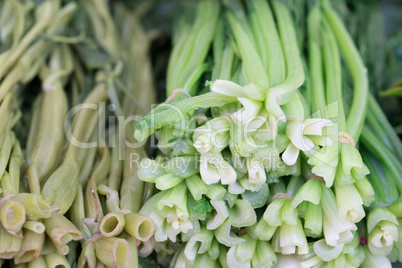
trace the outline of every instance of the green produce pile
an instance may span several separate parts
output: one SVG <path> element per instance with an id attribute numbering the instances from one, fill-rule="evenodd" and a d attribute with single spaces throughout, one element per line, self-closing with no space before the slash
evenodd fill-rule
<path id="1" fill-rule="evenodd" d="M 177 267 L 260 267 L 314 267 L 390 267 L 390 262 L 399 260 L 400 244 L 400 194 L 402 190 L 402 151 L 401 142 L 369 90 L 368 72 L 356 46 L 339 16 L 328 1 L 308 3 L 307 12 L 293 16 L 292 7 L 281 1 L 268 1 L 251 0 L 244 5 L 239 1 L 225 1 L 221 6 L 215 1 L 204 1 L 199 4 L 194 24 L 179 28 L 169 63 L 166 91 L 169 98 L 136 124 L 135 138 L 141 141 L 157 130 L 156 135 L 161 153 L 156 159 L 143 159 L 138 175 L 141 180 L 154 183 L 159 192 L 146 202 L 139 212 L 152 218 L 155 225 L 155 249 L 160 262 L 169 261 Z M 209 24 L 215 25 L 213 34 Z"/>
<path id="2" fill-rule="evenodd" d="M 384 95 L 399 95 L 399 82 L 386 83 L 399 75 L 395 66 L 388 67 L 378 6 L 361 1 L 291 0 L 110 1 L 98 0 L 4 0 L 0 7 L 0 267 L 318 267 L 392 267 L 391 262 L 402 262 L 402 143 L 376 98 L 379 92 L 392 86 Z M 160 49 L 157 41 L 167 37 L 173 43 L 171 49 Z M 157 86 L 162 82 L 159 98 L 167 97 L 156 107 Z M 372 21 L 363 18 L 362 14 L 372 14 Z M 163 60 L 169 58 L 165 68 Z"/>

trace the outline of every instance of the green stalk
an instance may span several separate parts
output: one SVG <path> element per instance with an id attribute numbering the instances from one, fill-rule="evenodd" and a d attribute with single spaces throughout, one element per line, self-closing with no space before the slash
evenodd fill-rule
<path id="1" fill-rule="evenodd" d="M 124 229 L 126 223 L 124 214 L 120 212 L 111 212 L 107 214 L 102 218 L 102 219 L 99 226 L 99 230 L 102 235 L 106 237 L 118 236 Z"/>
<path id="2" fill-rule="evenodd" d="M 336 258 L 342 253 L 343 245 L 344 244 L 339 244 L 335 246 L 331 246 L 326 243 L 325 239 L 321 239 L 314 243 L 313 247 L 314 249 L 315 254 L 321 258 L 324 261 L 328 262 L 335 259 Z"/>
<path id="3" fill-rule="evenodd" d="M 43 98 L 39 132 L 35 147 L 30 158 L 30 165 L 28 169 L 28 180 L 31 193 L 40 194 L 40 182 L 49 176 L 59 164 L 64 144 L 64 122 L 66 117 L 68 104 L 66 95 L 59 80 L 58 80 L 52 84 L 53 88 L 48 88 L 44 85 L 42 94 Z M 53 73 L 57 71 L 51 71 L 47 76 L 42 79 L 43 84 Z"/>
<path id="4" fill-rule="evenodd" d="M 96 166 L 95 166 L 90 178 L 87 183 L 85 190 L 85 194 L 86 200 L 85 204 L 86 218 L 94 219 L 97 220 L 96 217 L 103 217 L 103 210 L 97 206 L 100 202 L 99 197 L 97 190 L 97 185 L 102 181 L 107 178 L 107 174 L 109 170 L 110 166 L 110 153 L 108 147 L 100 147 L 98 148 L 100 159 Z"/>
<path id="5" fill-rule="evenodd" d="M 208 189 L 207 193 L 205 195 L 209 198 L 214 201 L 222 200 L 224 197 L 226 193 L 226 190 L 222 185 L 218 184 L 213 184 L 209 186 Z"/>
<path id="6" fill-rule="evenodd" d="M 99 185 L 98 189 L 98 193 L 103 194 L 101 195 L 106 195 L 106 205 L 107 211 L 112 212 L 118 212 L 121 210 L 119 206 L 120 200 L 119 201 L 119 196 L 117 191 L 104 185 Z"/>
<path id="7" fill-rule="evenodd" d="M 321 44 L 320 36 L 321 16 L 320 7 L 317 5 L 310 11 L 307 22 L 308 28 L 308 44 L 309 66 L 313 99 L 312 104 L 312 113 L 318 112 L 325 108 L 325 101 L 324 86 L 322 66 L 323 66 L 320 46 Z"/>
<path id="8" fill-rule="evenodd" d="M 294 208 L 298 207 L 301 203 L 305 201 L 318 205 L 321 199 L 321 182 L 318 182 L 320 181 L 313 179 L 309 180 L 303 184 L 297 192 L 292 201 L 292 207 Z"/>
<path id="9" fill-rule="evenodd" d="M 217 261 L 210 259 L 210 258 L 207 253 L 199 255 L 198 255 L 194 263 L 194 267 L 208 267 L 215 268 L 219 267 Z"/>
<path id="10" fill-rule="evenodd" d="M 253 225 L 256 221 L 256 214 L 254 210 L 248 201 L 240 199 L 237 199 L 234 206 L 231 208 L 229 208 L 229 218 L 230 222 L 233 227 L 240 227 L 249 226 Z"/>
<path id="11" fill-rule="evenodd" d="M 269 242 L 261 241 L 257 241 L 256 250 L 254 255 L 252 259 L 252 267 L 258 268 L 267 267 L 275 267 L 278 261 L 278 259 L 271 246 Z"/>
<path id="12" fill-rule="evenodd" d="M 175 157 L 169 160 L 166 164 L 165 170 L 168 174 L 169 173 L 173 174 L 182 178 L 186 178 L 199 172 L 199 163 L 196 155 L 194 156 L 183 156 Z"/>
<path id="13" fill-rule="evenodd" d="M 267 2 L 262 0 L 246 1 L 250 11 L 250 15 L 254 37 L 257 43 L 257 48 L 264 66 L 268 74 L 270 85 L 272 87 L 281 83 L 285 78 L 286 71 L 285 70 L 285 66 L 284 57 L 279 37 L 278 31 L 277 31 L 272 12 Z"/>
<path id="14" fill-rule="evenodd" d="M 25 208 L 22 203 L 10 199 L 6 199 L 1 205 L 0 212 L 0 221 L 2 225 L 3 228 L 12 232 L 16 233 L 20 231 L 21 230 L 26 218 L 25 213 Z"/>
<path id="15" fill-rule="evenodd" d="M 239 17 L 235 15 L 236 11 L 233 7 L 233 10 L 227 14 L 229 22 L 233 32 L 242 59 L 243 69 L 243 73 L 248 83 L 254 83 L 258 85 L 266 88 L 269 86 L 269 82 L 267 74 L 259 56 L 248 33 L 246 31 L 247 25 L 244 25 L 244 23 Z"/>
<path id="16" fill-rule="evenodd" d="M 231 225 L 229 220 L 227 220 L 215 230 L 214 231 L 215 237 L 218 241 L 220 243 L 228 247 L 234 246 L 244 241 L 245 240 L 235 235 L 236 234 L 232 231 L 231 230 Z"/>
<path id="17" fill-rule="evenodd" d="M 12 235 L 7 232 L 6 231 L 0 223 L 0 242 L 1 240 L 0 247 L 0 259 L 13 259 L 19 252 L 21 250 L 23 239 Z"/>
<path id="18" fill-rule="evenodd" d="M 83 247 L 77 262 L 77 267 L 82 268 L 86 267 L 90 268 L 94 268 L 96 264 L 97 260 L 95 253 L 94 244 L 92 243 L 88 243 Z"/>
<path id="19" fill-rule="evenodd" d="M 214 81 L 220 78 L 220 73 L 221 69 L 223 66 L 223 56 L 227 47 L 231 48 L 229 47 L 225 41 L 225 32 L 223 20 L 222 18 L 218 19 L 218 20 L 215 32 L 214 38 L 212 43 L 213 59 L 214 64 L 211 77 L 213 82 Z M 227 66 L 231 66 L 231 63 L 230 65 Z"/>
<path id="20" fill-rule="evenodd" d="M 83 238 L 82 233 L 78 230 L 76 226 L 65 217 L 57 212 L 53 212 L 51 217 L 47 219 L 44 219 L 44 224 L 46 228 L 46 233 L 49 237 L 55 246 L 58 250 L 60 254 L 66 255 L 68 253 L 69 249 L 67 245 L 71 240 L 77 241 Z"/>
<path id="21" fill-rule="evenodd" d="M 109 173 L 108 184 L 109 187 L 116 191 L 119 189 L 121 181 L 123 166 L 123 162 L 119 160 L 120 148 L 121 150 L 120 144 L 121 138 L 118 134 L 114 133 L 114 147 L 112 147 L 110 171 Z"/>
<path id="22" fill-rule="evenodd" d="M 285 81 L 278 85 L 273 88 L 279 95 L 279 103 L 282 105 L 288 102 L 299 87 L 303 84 L 305 77 L 297 43 L 295 30 L 293 24 L 289 11 L 283 3 L 278 1 L 273 1 L 273 7 L 279 30 L 282 46 L 283 51 L 285 59 L 286 69 L 286 76 Z"/>
<path id="23" fill-rule="evenodd" d="M 305 214 L 305 218 L 304 227 L 306 236 L 313 237 L 320 237 L 322 233 L 323 217 L 323 213 L 322 208 L 320 204 L 317 205 L 312 203 L 308 203 L 307 205 L 307 209 Z"/>
<path id="24" fill-rule="evenodd" d="M 279 232 L 279 236 L 281 252 L 283 254 L 295 254 L 297 249 L 297 254 L 307 254 L 309 251 L 307 241 L 301 222 L 298 217 L 295 225 L 288 225 L 285 221 L 281 226 Z"/>
<path id="25" fill-rule="evenodd" d="M 219 248 L 219 255 L 218 259 L 222 267 L 228 267 L 227 258 L 227 249 L 224 245 L 220 245 Z"/>
<path id="26" fill-rule="evenodd" d="M 74 266 L 75 265 L 78 258 L 77 252 L 78 250 L 78 246 L 82 246 L 81 245 L 78 241 L 74 241 L 70 242 L 68 246 L 69 246 L 69 252 L 66 257 L 68 262 L 69 262 L 70 266 Z"/>
<path id="27" fill-rule="evenodd" d="M 366 256 L 362 264 L 361 263 L 361 267 L 369 268 L 388 267 L 392 267 L 392 265 L 389 259 L 385 256 L 379 256 L 373 255 L 370 251 L 367 246 L 364 246 L 365 256 Z"/>
<path id="28" fill-rule="evenodd" d="M 351 234 L 351 230 L 355 230 L 357 229 L 356 225 L 349 222 L 344 219 L 340 219 L 338 209 L 336 203 L 336 199 L 332 189 L 328 188 L 324 185 L 322 185 L 322 194 L 321 203 L 323 211 L 323 226 L 324 236 L 327 244 L 331 246 L 335 246 L 340 243 L 347 243 L 350 239 L 354 238 L 350 236 Z"/>
<path id="29" fill-rule="evenodd" d="M 187 241 L 184 251 L 184 253 L 189 260 L 191 261 L 195 260 L 195 259 L 198 254 L 202 254 L 206 252 L 210 249 L 214 234 L 212 230 L 208 230 L 204 227 L 203 227 L 200 232 L 199 232 L 191 237 L 189 241 Z"/>
<path id="30" fill-rule="evenodd" d="M 57 250 L 52 241 L 47 237 L 46 236 L 45 240 L 41 253 L 42 256 L 52 254 L 57 252 Z"/>
<path id="31" fill-rule="evenodd" d="M 144 242 L 148 241 L 151 238 L 155 231 L 155 227 L 153 221 L 148 217 L 135 213 L 129 213 L 124 216 L 126 222 L 125 231 L 133 237 L 138 240 Z"/>
<path id="32" fill-rule="evenodd" d="M 129 261 L 129 267 L 132 268 L 137 268 L 139 267 L 138 258 L 137 246 L 137 242 L 134 237 L 129 237 L 127 240 L 127 241 L 129 245 L 130 251 L 131 253 Z"/>
<path id="33" fill-rule="evenodd" d="M 0 131 L 1 133 L 5 133 L 6 129 L 10 122 L 9 121 L 12 116 L 12 112 L 10 106 L 11 102 L 13 98 L 14 94 L 10 92 L 5 97 L 0 106 L 0 114 L 1 118 L 3 118 L 6 120 L 1 120 L 0 125 Z M 4 142 L 2 141 L 6 138 L 5 137 L 1 137 L 1 141 Z"/>
<path id="34" fill-rule="evenodd" d="M 28 263 L 28 268 L 37 268 L 46 267 L 46 262 L 44 257 L 42 256 L 41 256 L 37 257 L 37 258 L 33 260 Z"/>
<path id="35" fill-rule="evenodd" d="M 170 96 L 175 89 L 182 88 L 189 92 L 190 95 L 194 95 L 197 88 L 188 83 L 188 79 L 195 70 L 201 66 L 204 61 L 210 47 L 218 20 L 220 11 L 220 7 L 218 1 L 209 0 L 199 2 L 197 9 L 197 15 L 191 30 L 186 39 L 183 40 L 182 46 L 175 46 L 175 50 L 172 54 L 172 58 L 169 62 L 167 78 L 167 95 Z M 203 73 L 201 72 L 196 75 L 198 77 Z M 196 77 L 190 80 L 197 81 Z"/>
<path id="36" fill-rule="evenodd" d="M 139 179 L 142 181 L 154 183 L 156 182 L 156 179 L 165 174 L 165 171 L 160 162 L 156 161 L 157 160 L 152 160 L 148 158 L 144 158 L 140 161 L 137 173 Z"/>
<path id="37" fill-rule="evenodd" d="M 157 206 L 160 211 L 165 214 L 167 214 L 169 209 L 170 208 L 174 209 L 175 212 L 178 218 L 179 219 L 183 220 L 187 220 L 189 216 L 189 214 L 187 206 L 187 188 L 184 182 L 182 182 L 182 183 L 173 188 L 169 189 L 160 201 L 158 202 Z"/>
<path id="38" fill-rule="evenodd" d="M 272 237 L 277 229 L 277 227 L 270 226 L 264 219 L 260 219 L 259 222 L 249 227 L 246 227 L 246 229 L 250 235 L 254 236 L 255 238 L 256 239 L 264 241 L 269 241 Z"/>
<path id="39" fill-rule="evenodd" d="M 83 3 L 86 9 L 87 14 L 90 21 L 92 25 L 92 31 L 96 39 L 103 47 L 114 59 L 118 59 L 120 57 L 120 53 L 119 46 L 117 42 L 118 38 L 117 37 L 116 28 L 108 8 L 107 2 L 103 1 L 85 0 Z"/>
<path id="40" fill-rule="evenodd" d="M 3 41 L 2 48 L 9 49 L 13 48 L 18 45 L 20 39 L 24 32 L 25 20 L 25 14 L 23 4 L 18 1 L 6 1 L 2 7 L 1 18 L 0 24 L 2 29 L 1 33 Z"/>
<path id="41" fill-rule="evenodd" d="M 216 79 L 226 80 L 230 80 L 232 77 L 232 67 L 234 63 L 235 59 L 235 55 L 234 51 L 233 46 L 230 42 L 227 42 L 224 49 L 223 54 L 223 56 L 220 71 L 219 69 L 219 74 Z"/>
<path id="42" fill-rule="evenodd" d="M 20 184 L 20 180 L 21 170 L 24 163 L 23 153 L 22 152 L 20 143 L 16 140 L 13 145 L 13 149 L 11 154 L 9 166 L 9 172 L 11 183 L 12 194 L 16 194 L 19 193 Z"/>
<path id="43" fill-rule="evenodd" d="M 218 259 L 219 255 L 220 255 L 220 251 L 219 246 L 220 246 L 219 242 L 215 239 L 213 239 L 210 247 L 207 252 L 208 252 L 209 257 L 214 260 Z"/>
<path id="44" fill-rule="evenodd" d="M 337 107 L 337 111 L 333 110 L 327 111 L 330 113 L 327 118 L 337 118 L 338 127 L 338 131 L 346 131 L 346 120 L 344 108 L 343 104 L 342 89 L 342 83 L 341 62 L 339 53 L 339 49 L 333 32 L 332 32 L 328 21 L 325 17 L 323 21 L 323 26 L 321 29 L 321 35 L 323 42 L 323 49 L 325 69 L 326 87 L 327 98 L 326 100 L 329 107 L 333 102 Z"/>
<path id="45" fill-rule="evenodd" d="M 14 144 L 15 136 L 13 132 L 6 132 L 5 135 L 6 135 L 1 144 L 0 151 L 0 178 L 2 178 L 8 164 L 11 153 L 13 142 Z M 9 187 L 6 187 L 9 189 L 9 193 L 6 194 L 11 194 L 12 189 L 11 187 L 11 183 L 9 183 Z"/>
<path id="46" fill-rule="evenodd" d="M 129 267 L 129 262 L 131 254 L 130 248 L 128 242 L 124 239 L 117 238 L 113 237 L 103 237 L 94 241 L 96 256 L 101 262 L 107 266 L 112 267 L 121 268 L 125 268 Z"/>
<path id="47" fill-rule="evenodd" d="M 341 185 L 335 184 L 335 188 L 337 205 L 339 213 L 339 217 L 353 223 L 357 223 L 364 218 L 365 214 L 363 207 L 363 201 L 359 193 L 353 184 L 345 185 Z"/>
<path id="48" fill-rule="evenodd" d="M 198 201 L 202 199 L 202 196 L 208 192 L 208 187 L 205 183 L 199 176 L 195 174 L 185 179 L 185 182 L 189 191 L 195 200 Z"/>
<path id="49" fill-rule="evenodd" d="M 186 123 L 182 121 L 188 113 L 194 110 L 201 108 L 220 107 L 228 103 L 236 102 L 238 98 L 228 96 L 213 92 L 208 93 L 190 98 L 187 98 L 176 103 L 172 104 L 165 103 L 160 105 L 139 120 L 136 125 L 136 129 L 134 135 L 138 142 L 145 140 L 149 136 L 157 129 L 171 125 L 171 124 L 181 122 L 181 124 Z"/>
<path id="50" fill-rule="evenodd" d="M 395 202 L 399 196 L 398 191 L 398 187 L 396 186 L 396 182 L 393 177 L 385 173 L 384 169 L 381 165 L 381 163 L 372 156 L 368 154 L 363 154 L 363 157 L 366 164 L 370 171 L 370 173 L 367 177 L 370 182 L 375 190 L 375 198 L 372 204 L 373 205 L 381 203 L 386 203 L 390 204 Z"/>
<path id="51" fill-rule="evenodd" d="M 133 212 L 138 212 L 141 207 L 142 198 L 144 187 L 144 182 L 139 178 L 140 174 L 136 172 L 141 168 L 141 164 L 136 163 L 131 161 L 132 157 L 135 156 L 137 157 L 133 159 L 141 159 L 145 157 L 145 151 L 141 148 L 133 148 L 126 146 L 125 149 L 126 151 L 124 164 L 123 179 L 120 190 L 120 207 L 123 209 L 127 209 Z"/>
<path id="52" fill-rule="evenodd" d="M 45 229 L 45 228 L 44 224 L 38 221 L 31 221 L 27 220 L 29 221 L 25 221 L 24 225 L 23 223 L 23 228 L 32 232 L 34 232 L 38 234 L 44 233 Z"/>
<path id="53" fill-rule="evenodd" d="M 48 218 L 51 216 L 52 212 L 51 208 L 47 202 L 39 195 L 32 194 L 28 193 L 21 193 L 12 197 L 12 199 L 17 201 L 23 204 L 24 206 L 26 215 L 28 219 L 35 219 Z"/>
<path id="54" fill-rule="evenodd" d="M 17 46 L 10 51 L 9 51 L 7 56 L 6 61 L 1 64 L 0 73 L 0 80 L 6 72 L 20 57 L 23 52 L 37 35 L 44 31 L 45 28 L 47 27 L 54 16 L 55 12 L 58 8 L 54 2 L 50 1 L 46 1 L 39 5 L 36 10 L 37 14 L 37 21 L 33 26 L 25 35 L 21 40 Z"/>
<path id="55" fill-rule="evenodd" d="M 246 200 L 254 209 L 262 207 L 266 204 L 269 194 L 269 189 L 268 184 L 264 183 L 261 188 L 260 190 L 254 192 L 252 191 L 247 191 L 247 190 L 243 193 L 241 195 L 243 200 Z"/>
<path id="56" fill-rule="evenodd" d="M 235 255 L 238 260 L 243 263 L 250 262 L 255 252 L 257 244 L 257 241 L 253 239 L 250 235 L 246 234 L 242 235 L 242 239 L 246 239 L 243 242 L 236 246 L 236 251 Z"/>
<path id="57" fill-rule="evenodd" d="M 46 267 L 51 268 L 69 268 L 70 266 L 66 257 L 58 253 L 51 253 L 53 254 L 45 255 L 44 258 L 46 263 Z"/>
<path id="58" fill-rule="evenodd" d="M 334 10 L 330 7 L 328 3 L 326 2 L 323 7 L 324 13 L 335 35 L 353 78 L 354 89 L 353 100 L 347 120 L 346 125 L 346 130 L 356 143 L 357 142 L 362 131 L 366 114 L 368 101 L 368 85 L 367 70 L 364 65 L 357 49 L 353 41 L 342 22 Z"/>
<path id="59" fill-rule="evenodd" d="M 73 224 L 82 232 L 83 236 L 84 239 L 87 240 L 91 238 L 92 234 L 87 225 L 84 224 L 82 220 L 83 219 L 85 218 L 85 214 L 84 201 L 83 191 L 81 186 L 79 186 L 77 193 L 77 194 L 71 207 L 69 213 L 70 218 Z"/>
<path id="60" fill-rule="evenodd" d="M 42 249 L 45 239 L 45 235 L 44 233 L 38 234 L 34 232 L 26 230 L 24 233 L 24 237 L 22 241 L 22 244 L 21 249 L 17 255 L 16 255 L 14 260 L 15 264 L 24 263 L 30 262 L 31 261 L 38 257 Z"/>
<path id="61" fill-rule="evenodd" d="M 217 228 L 224 223 L 225 220 L 229 217 L 229 213 L 228 208 L 225 202 L 223 201 L 215 201 L 211 200 L 210 203 L 212 205 L 214 209 L 207 223 L 207 229 L 212 230 L 216 229 Z"/>
<path id="62" fill-rule="evenodd" d="M 376 133 L 384 133 L 377 135 L 382 137 L 388 148 L 393 151 L 400 161 L 402 161 L 402 143 L 389 121 L 376 100 L 373 95 L 370 94 L 369 99 L 369 104 L 367 118 L 368 123 L 373 127 Z"/>
<path id="63" fill-rule="evenodd" d="M 80 181 L 80 187 L 84 188 L 91 174 L 95 159 L 97 150 L 97 146 L 92 148 L 88 149 L 83 149 L 80 151 L 84 156 L 85 161 L 83 161 L 80 172 L 79 183 Z M 96 132 L 94 132 L 93 137 L 95 136 Z"/>
<path id="64" fill-rule="evenodd" d="M 68 147 L 65 158 L 61 164 L 50 176 L 45 183 L 42 189 L 42 197 L 54 207 L 59 209 L 64 214 L 69 209 L 73 202 L 77 192 L 79 184 L 79 165 L 83 162 L 82 158 L 77 160 L 80 147 L 78 146 L 77 142 L 88 142 L 89 137 L 83 141 L 83 137 L 88 136 L 92 136 L 92 131 L 87 132 L 87 127 L 88 121 L 94 113 L 94 109 L 85 109 L 78 114 L 74 119 L 72 129 L 69 138 L 74 138 L 76 142 L 71 142 Z M 107 100 L 108 96 L 104 83 L 98 83 L 95 87 L 84 101 L 87 104 L 92 104 L 96 106 L 101 102 Z M 97 81 L 101 80 L 105 75 L 101 72 L 97 74 Z M 98 117 L 98 113 L 95 113 L 96 117 Z"/>
<path id="65" fill-rule="evenodd" d="M 156 179 L 155 183 L 155 187 L 160 190 L 166 190 L 172 188 L 177 185 L 181 183 L 183 180 L 183 178 L 176 176 L 170 173 L 166 173 L 168 174 L 165 174 Z"/>
<path id="66" fill-rule="evenodd" d="M 148 216 L 152 219 L 155 226 L 156 231 L 154 232 L 163 232 L 162 228 L 164 228 L 165 219 L 166 219 L 164 215 L 157 209 L 157 205 L 161 199 L 165 196 L 165 192 L 159 192 L 150 198 L 142 207 L 139 213 L 142 215 Z M 155 240 L 158 241 L 158 238 L 156 233 L 155 236 Z"/>
<path id="67" fill-rule="evenodd" d="M 282 216 L 282 208 L 287 199 L 283 198 L 277 198 L 271 202 L 268 206 L 264 214 L 263 215 L 264 220 L 271 226 L 274 227 L 279 227 L 283 223 Z"/>
<path id="68" fill-rule="evenodd" d="M 227 253 L 227 266 L 225 267 L 247 267 L 250 265 L 250 261 L 247 261 L 243 262 L 238 259 L 236 253 L 238 246 L 233 246 L 231 247 L 230 247 Z"/>
<path id="69" fill-rule="evenodd" d="M 363 144 L 373 153 L 382 160 L 381 162 L 387 167 L 393 178 L 400 192 L 402 192 L 402 177 L 400 176 L 400 172 L 402 169 L 402 164 L 396 158 L 386 147 L 381 141 L 372 131 L 365 127 L 361 135 Z"/>
<path id="70" fill-rule="evenodd" d="M 375 199 L 375 195 L 373 187 L 366 177 L 364 177 L 364 178 L 355 182 L 354 185 L 358 191 L 363 200 L 363 202 L 364 206 L 368 207 Z"/>
<path id="71" fill-rule="evenodd" d="M 399 223 L 395 215 L 390 212 L 387 208 L 381 207 L 376 207 L 368 214 L 367 221 L 368 247 L 374 255 L 382 255 L 384 256 L 389 254 L 393 248 L 394 242 L 398 240 L 398 230 L 397 226 Z"/>

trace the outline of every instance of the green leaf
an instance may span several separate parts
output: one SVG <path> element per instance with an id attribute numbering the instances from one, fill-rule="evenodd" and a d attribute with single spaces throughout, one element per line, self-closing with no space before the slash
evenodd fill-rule
<path id="1" fill-rule="evenodd" d="M 82 59 L 86 68 L 90 70 L 95 69 L 101 69 L 106 67 L 107 65 L 112 63 L 112 59 L 111 58 L 104 49 L 95 42 L 89 39 L 85 41 L 87 42 L 76 44 L 74 47 L 77 52 L 78 52 L 80 59 Z"/>
<path id="2" fill-rule="evenodd" d="M 175 103 L 163 103 L 141 118 L 142 119 L 136 123 L 136 130 L 134 134 L 135 138 L 140 142 L 150 135 L 157 129 L 177 123 L 184 124 L 188 124 L 186 116 L 187 117 L 190 112 L 200 108 L 220 107 L 228 103 L 234 102 L 238 101 L 236 97 L 230 97 L 214 92 L 210 92 L 205 94 L 185 99 Z M 183 124 L 180 129 L 186 129 Z"/>
<path id="3" fill-rule="evenodd" d="M 155 257 L 153 253 L 152 255 L 146 258 L 139 258 L 139 263 L 142 268 L 150 268 L 159 267 L 159 266 L 156 260 L 156 255 Z"/>
<path id="4" fill-rule="evenodd" d="M 212 207 L 208 200 L 204 199 L 206 198 L 204 196 L 192 209 L 196 212 L 203 214 L 207 213 L 212 212 Z"/>
<path id="5" fill-rule="evenodd" d="M 397 87 L 391 88 L 385 91 L 380 93 L 380 96 L 383 97 L 391 96 L 402 97 L 402 86 Z"/>

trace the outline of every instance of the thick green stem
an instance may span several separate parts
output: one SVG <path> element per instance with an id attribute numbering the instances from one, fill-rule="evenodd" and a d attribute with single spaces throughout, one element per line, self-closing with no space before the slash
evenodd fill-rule
<path id="1" fill-rule="evenodd" d="M 341 64 L 338 46 L 337 46 L 335 37 L 333 33 L 330 29 L 328 21 L 324 18 L 323 22 L 323 26 L 321 35 L 323 40 L 323 49 L 325 69 L 326 87 L 327 97 L 327 101 L 328 109 L 333 102 L 337 107 L 337 114 L 332 114 L 328 116 L 331 117 L 336 116 L 338 120 L 338 127 L 340 131 L 345 131 L 346 125 L 345 110 L 344 112 L 342 93 L 342 89 L 341 85 L 342 83 Z"/>
<path id="2" fill-rule="evenodd" d="M 323 7 L 324 13 L 335 35 L 343 55 L 345 59 L 353 78 L 354 89 L 353 96 L 353 100 L 347 120 L 347 133 L 357 142 L 363 128 L 368 102 L 368 85 L 367 70 L 364 65 L 357 49 L 353 41 L 342 22 L 334 10 L 326 3 Z"/>
<path id="3" fill-rule="evenodd" d="M 311 80 L 312 96 L 312 113 L 318 112 L 325 108 L 324 80 L 323 82 L 323 66 L 320 46 L 321 46 L 320 32 L 321 20 L 321 14 L 320 10 L 318 6 L 315 6 L 309 15 L 307 24 L 308 26 L 308 32 L 309 40 L 308 38 L 309 58 L 309 68 Z"/>

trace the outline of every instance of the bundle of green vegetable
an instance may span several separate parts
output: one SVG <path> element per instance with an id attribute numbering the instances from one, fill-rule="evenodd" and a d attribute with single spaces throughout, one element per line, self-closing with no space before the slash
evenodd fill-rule
<path id="1" fill-rule="evenodd" d="M 3 165 L 1 182 L 2 196 L 0 208 L 1 212 L 1 259 L 14 259 L 15 264 L 31 262 L 39 256 L 45 246 L 45 232 L 55 227 L 52 223 L 52 212 L 51 205 L 36 191 L 40 190 L 30 183 L 30 191 L 25 191 L 25 180 L 20 184 L 20 175 L 24 162 L 20 144 L 11 130 L 18 120 L 12 100 L 16 93 L 13 87 L 17 84 L 17 88 L 28 83 L 38 75 L 43 79 L 44 101 L 47 105 L 45 109 L 46 114 L 56 107 L 57 111 L 52 118 L 43 118 L 42 127 L 64 122 L 63 113 L 66 108 L 63 101 L 64 94 L 60 80 L 64 74 L 69 72 L 68 64 L 62 56 L 70 56 L 67 47 L 60 46 L 56 48 L 53 43 L 45 40 L 34 40 L 39 34 L 59 35 L 63 33 L 65 27 L 76 8 L 74 2 L 63 7 L 55 1 L 46 1 L 35 7 L 31 5 L 24 5 L 17 1 L 7 1 L 4 5 L 2 11 L 11 10 L 15 13 L 12 22 L 9 35 L 5 35 L 4 50 L 1 55 L 2 64 L 1 77 L 2 107 L 4 122 L 2 133 L 2 161 Z M 40 145 L 33 150 L 31 158 L 35 163 L 30 181 L 38 181 L 51 172 L 54 165 L 53 159 L 61 152 L 56 149 L 54 143 L 60 147 L 60 136 L 63 132 L 54 131 L 52 139 L 43 132 L 41 137 L 36 137 L 38 141 L 43 138 L 42 143 L 49 143 L 47 152 Z M 63 257 L 57 253 L 52 253 L 52 245 L 47 243 L 44 261 L 50 266 L 64 263 Z M 65 236 L 63 243 L 68 250 L 67 242 L 81 236 L 76 228 L 72 228 L 71 235 Z M 45 169 L 39 162 L 51 160 Z M 55 236 L 49 235 L 51 239 L 58 235 L 61 239 L 64 234 L 55 234 Z M 49 62 L 50 66 L 46 66 L 47 57 L 50 56 Z M 25 28 L 29 23 L 31 27 Z M 28 23 L 27 19 L 34 22 Z M 58 139 L 53 138 L 58 135 Z M 46 227 L 47 223 L 51 224 Z"/>
<path id="2" fill-rule="evenodd" d="M 391 266 L 387 256 L 393 261 L 399 258 L 400 246 L 398 236 L 400 205 L 398 198 L 401 173 L 400 142 L 375 100 L 370 96 L 367 71 L 356 47 L 341 20 L 328 2 L 316 3 L 309 10 L 305 23 L 295 28 L 289 8 L 281 1 L 251 0 L 245 6 L 239 1 L 225 1 L 222 6 L 216 1 L 206 0 L 199 3 L 194 24 L 180 26 L 170 59 L 167 76 L 167 100 L 138 121 L 134 135 L 138 141 L 143 141 L 154 132 L 161 152 L 154 160 L 145 158 L 141 161 L 138 176 L 143 182 L 154 183 L 159 192 L 146 202 L 139 212 L 152 218 L 155 225 L 155 248 L 160 263 L 170 262 L 174 267 L 288 267 L 286 254 L 294 256 L 297 267 L 368 267 Z M 306 37 L 307 47 L 305 51 L 299 49 L 297 35 Z M 386 137 L 380 140 L 372 131 L 381 131 Z M 201 88 L 205 81 L 210 90 Z M 212 49 L 212 57 L 207 56 Z"/>
<path id="3" fill-rule="evenodd" d="M 144 10 L 132 11 L 122 4 L 116 4 L 113 10 L 115 19 L 110 12 L 106 1 L 66 1 L 46 0 L 36 4 L 30 1 L 9 0 L 1 3 L 0 90 L 0 179 L 0 266 L 8 260 L 6 265 L 28 267 L 138 267 L 138 246 L 143 257 L 152 253 L 152 247 L 147 244 L 154 232 L 153 223 L 148 217 L 138 214 L 144 191 L 144 201 L 152 194 L 152 188 L 137 179 L 136 170 L 124 156 L 125 138 L 124 126 L 132 133 L 133 126 L 125 126 L 127 121 L 105 122 L 106 115 L 128 116 L 136 113 L 149 111 L 132 105 L 132 100 L 139 100 L 145 108 L 155 102 L 149 51 L 150 39 L 141 26 L 140 20 Z M 136 149 L 127 148 L 127 154 L 145 155 L 141 146 Z M 21 120 L 20 108 L 30 110 Z M 33 98 L 32 106 L 24 106 Z M 123 27 L 117 29 L 116 22 Z M 150 94 L 139 94 L 145 90 Z"/>

